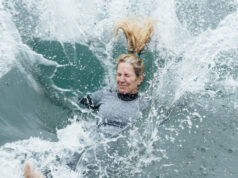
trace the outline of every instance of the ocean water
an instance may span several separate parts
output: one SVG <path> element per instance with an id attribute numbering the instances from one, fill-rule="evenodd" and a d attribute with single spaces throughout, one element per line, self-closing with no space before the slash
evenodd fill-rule
<path id="1" fill-rule="evenodd" d="M 0 0 L 0 178 L 10 177 L 15 178 L 23 178 L 23 168 L 26 161 L 32 162 L 36 170 L 41 172 L 47 168 L 55 178 L 98 177 L 173 178 L 234 178 L 238 177 L 238 43 L 238 0 L 154 0 L 93 0 L 89 1 L 67 0 Z M 112 138 L 96 140 L 96 113 L 77 104 L 77 98 L 101 89 L 115 87 L 116 58 L 121 54 L 126 52 L 126 42 L 121 32 L 116 40 L 114 36 L 114 25 L 117 20 L 133 14 L 137 16 L 149 16 L 157 21 L 151 40 L 142 57 L 145 63 L 145 80 L 140 90 L 140 94 L 150 98 L 149 108 L 134 123 L 126 128 L 118 135 Z M 80 155 L 84 150 L 90 150 L 88 154 L 94 155 L 94 163 L 97 167 L 92 174 L 85 175 L 85 166 L 77 164 L 77 169 L 73 169 L 68 162 L 76 153 Z"/>

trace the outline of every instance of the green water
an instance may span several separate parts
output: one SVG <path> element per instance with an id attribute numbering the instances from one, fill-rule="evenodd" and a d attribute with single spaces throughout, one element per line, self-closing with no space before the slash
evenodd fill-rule
<path id="1" fill-rule="evenodd" d="M 35 91 L 32 87 L 32 84 L 26 78 L 19 69 L 13 68 L 8 74 L 1 78 L 0 93 L 1 100 L 0 101 L 1 109 L 0 107 L 1 117 L 1 140 L 0 138 L 1 145 L 7 142 L 17 141 L 16 140 L 29 138 L 31 136 L 36 136 L 41 137 L 47 139 L 56 139 L 55 130 L 56 127 L 62 127 L 63 123 L 67 118 L 67 110 L 57 106 L 52 103 L 47 97 L 44 93 L 42 89 L 39 88 L 39 91 Z"/>

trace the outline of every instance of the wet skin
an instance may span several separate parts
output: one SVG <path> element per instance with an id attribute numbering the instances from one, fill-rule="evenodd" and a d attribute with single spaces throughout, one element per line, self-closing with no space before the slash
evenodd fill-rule
<path id="1" fill-rule="evenodd" d="M 134 69 L 132 65 L 128 63 L 119 63 L 117 70 L 116 80 L 117 82 L 117 88 L 119 92 L 119 93 L 126 94 L 134 94 L 138 93 L 138 86 L 142 83 L 143 79 L 144 76 L 142 75 L 139 77 L 136 76 Z"/>

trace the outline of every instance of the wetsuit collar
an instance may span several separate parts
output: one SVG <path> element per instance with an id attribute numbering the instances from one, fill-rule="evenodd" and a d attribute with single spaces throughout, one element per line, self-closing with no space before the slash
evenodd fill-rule
<path id="1" fill-rule="evenodd" d="M 124 101 L 131 101 L 137 98 L 138 98 L 138 93 L 134 94 L 122 94 L 118 92 L 117 94 L 118 98 L 119 98 Z"/>

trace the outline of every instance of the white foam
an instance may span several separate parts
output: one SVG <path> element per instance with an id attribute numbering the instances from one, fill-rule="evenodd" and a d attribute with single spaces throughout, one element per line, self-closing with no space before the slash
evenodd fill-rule
<path id="1" fill-rule="evenodd" d="M 19 35 L 14 24 L 11 20 L 11 16 L 5 12 L 1 9 L 0 10 L 0 54 L 0 77 L 1 77 L 7 73 L 11 68 L 14 64 L 15 59 L 15 55 L 17 51 L 17 45 L 19 41 L 20 40 Z"/>
<path id="2" fill-rule="evenodd" d="M 160 73 L 161 74 L 158 79 L 160 84 L 158 88 L 157 93 L 163 93 L 162 90 L 165 89 L 167 100 L 169 93 L 167 93 L 168 88 L 174 97 L 172 104 L 187 92 L 194 93 L 199 93 L 202 91 L 206 91 L 206 86 L 210 83 L 216 84 L 216 80 L 220 81 L 219 69 L 214 68 L 222 62 L 216 60 L 225 52 L 230 53 L 237 51 L 238 41 L 238 12 L 234 12 L 221 21 L 217 28 L 213 30 L 209 29 L 206 31 L 195 37 L 190 38 L 190 40 L 185 41 L 184 45 L 178 47 L 178 52 L 179 50 L 183 59 L 179 62 L 170 61 L 167 65 Z M 237 55 L 233 55 L 233 57 L 224 56 L 226 62 L 223 64 L 230 68 L 234 68 L 234 64 L 236 64 L 235 59 Z M 228 79 L 235 87 L 235 83 L 231 81 L 232 76 L 228 73 L 224 80 Z M 227 84 L 227 82 L 223 82 L 223 85 Z"/>
<path id="3" fill-rule="evenodd" d="M 181 48 L 183 45 L 187 40 L 191 40 L 192 36 L 191 35 L 186 28 L 182 26 L 178 20 L 176 13 L 175 1 L 173 0 L 166 0 L 168 1 L 159 0 L 155 7 L 158 8 L 150 15 L 159 21 L 156 25 L 155 32 L 156 43 L 160 44 L 159 45 L 159 48 L 165 48 L 169 50 L 172 50 L 173 52 L 178 54 L 181 50 Z"/>

